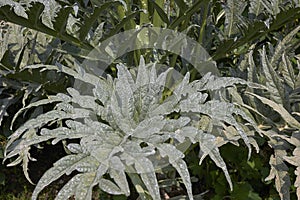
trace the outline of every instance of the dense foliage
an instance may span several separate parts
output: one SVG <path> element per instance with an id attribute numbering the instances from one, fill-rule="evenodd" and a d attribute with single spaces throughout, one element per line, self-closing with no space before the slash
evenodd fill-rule
<path id="1" fill-rule="evenodd" d="M 300 198 L 300 109 L 299 105 L 300 69 L 300 37 L 299 30 L 300 2 L 291 0 L 211 1 L 176 0 L 172 1 L 132 0 L 101 1 L 91 0 L 74 1 L 70 0 L 5 0 L 0 2 L 0 106 L 0 158 L 9 166 L 22 165 L 25 176 L 31 184 L 32 173 L 30 164 L 37 149 L 46 154 L 42 147 L 61 144 L 65 150 L 59 159 L 39 178 L 31 197 L 36 200 L 43 189 L 66 174 L 69 178 L 56 195 L 56 199 L 91 199 L 95 186 L 100 187 L 100 198 L 141 199 L 185 199 L 223 199 L 229 196 L 233 199 L 279 199 L 284 200 Z M 105 71 L 106 76 L 97 76 L 86 67 L 85 62 L 100 64 L 90 53 L 110 37 L 131 29 L 136 36 L 131 42 L 138 44 L 146 43 L 146 39 L 138 34 L 146 27 L 158 27 L 183 33 L 198 42 L 211 56 L 205 66 L 210 68 L 207 74 L 200 73 L 198 68 L 179 55 L 159 49 L 138 49 L 117 57 L 112 56 L 122 47 L 109 44 L 105 50 L 114 60 Z M 174 82 L 170 81 L 174 70 L 183 76 Z M 7 174 L 2 173 L 4 167 L 0 166 L 0 183 Z M 185 44 L 180 41 L 173 46 Z M 191 54 L 198 51 L 190 49 Z"/>

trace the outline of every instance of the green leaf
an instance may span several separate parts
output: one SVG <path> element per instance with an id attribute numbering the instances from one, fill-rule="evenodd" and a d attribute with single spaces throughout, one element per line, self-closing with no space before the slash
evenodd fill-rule
<path id="1" fill-rule="evenodd" d="M 110 1 L 102 4 L 95 8 L 93 12 L 90 16 L 85 18 L 84 20 L 84 24 L 80 27 L 79 34 L 79 39 L 81 40 L 85 40 L 88 33 L 91 29 L 92 27 L 99 18 L 103 11 L 107 9 L 113 5 L 123 4 L 119 1 L 117 0 L 115 1 Z"/>
<path id="2" fill-rule="evenodd" d="M 296 19 L 299 18 L 300 14 L 300 8 L 298 7 L 290 7 L 289 9 L 285 9 L 280 11 L 275 17 L 275 19 L 271 24 L 269 30 L 269 32 L 278 30 L 279 29 L 287 24 L 287 23 L 292 22 Z"/>
<path id="3" fill-rule="evenodd" d="M 276 31 L 283 27 L 287 24 L 291 22 L 292 23 L 297 19 L 299 18 L 300 14 L 300 8 L 298 7 L 289 7 L 289 8 L 282 10 L 276 15 L 268 26 L 264 22 L 260 21 L 255 21 L 251 23 L 244 28 L 242 30 L 243 35 L 239 38 L 226 39 L 222 41 L 222 42 L 218 47 L 216 51 L 213 56 L 212 56 L 214 60 L 218 60 L 222 58 L 227 57 L 230 55 L 233 55 L 233 50 L 243 46 L 244 45 L 249 43 L 249 41 L 255 41 L 258 39 L 262 38 L 268 34 L 274 31 Z"/>
<path id="4" fill-rule="evenodd" d="M 127 24 L 139 14 L 144 11 L 140 10 L 139 10 L 134 12 L 133 12 L 124 18 L 116 25 L 115 26 L 109 33 L 109 34 L 105 36 L 102 40 L 103 41 L 108 38 L 115 35 Z"/>
<path id="5" fill-rule="evenodd" d="M 154 8 L 160 17 L 162 21 L 166 23 L 168 26 L 170 23 L 170 22 L 168 18 L 168 16 L 160 6 L 156 3 L 154 2 L 156 1 L 152 0 L 148 2 L 150 3 L 148 4 L 151 4 Z"/>
<path id="6" fill-rule="evenodd" d="M 175 2 L 179 8 L 180 10 L 180 15 L 184 13 L 188 8 L 188 6 L 184 0 L 175 0 Z"/>
<path id="7" fill-rule="evenodd" d="M 202 4 L 202 0 L 200 0 L 196 2 L 182 14 L 172 21 L 173 22 L 169 24 L 168 28 L 170 29 L 174 29 L 179 26 L 182 22 L 188 19 L 195 13 L 198 11 Z M 179 3 L 178 0 L 177 3 Z"/>
<path id="8" fill-rule="evenodd" d="M 66 29 L 69 17 L 69 15 L 73 10 L 74 9 L 70 6 L 65 6 L 64 9 L 60 9 L 55 18 L 55 20 L 53 24 L 54 30 L 55 30 L 61 35 L 65 35 L 66 33 Z"/>

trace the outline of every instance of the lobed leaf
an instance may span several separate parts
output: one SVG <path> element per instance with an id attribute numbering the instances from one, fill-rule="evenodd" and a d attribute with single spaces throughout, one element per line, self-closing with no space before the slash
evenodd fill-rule
<path id="1" fill-rule="evenodd" d="M 54 181 L 58 179 L 64 174 L 71 170 L 71 169 L 75 169 L 77 165 L 84 161 L 84 158 L 86 158 L 86 155 L 82 154 L 78 154 L 76 155 L 69 155 L 62 158 L 58 161 L 54 163 L 53 167 L 46 171 L 40 179 L 35 188 L 32 195 L 32 199 L 35 200 L 37 199 L 39 193 L 48 185 Z"/>
<path id="2" fill-rule="evenodd" d="M 233 186 L 226 164 L 220 154 L 217 144 L 215 136 L 211 135 L 213 134 L 205 133 L 199 133 L 198 139 L 199 143 L 200 151 L 199 157 L 200 155 L 200 159 L 199 166 L 207 155 L 211 156 L 210 157 L 218 167 L 222 169 L 225 175 L 226 179 L 229 184 L 231 190 L 233 190 Z"/>

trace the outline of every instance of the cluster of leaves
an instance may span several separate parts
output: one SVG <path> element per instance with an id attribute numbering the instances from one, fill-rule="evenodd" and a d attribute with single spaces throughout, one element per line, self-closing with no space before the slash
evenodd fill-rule
<path id="1" fill-rule="evenodd" d="M 127 173 L 143 199 L 147 199 L 146 188 L 153 199 L 160 199 L 159 188 L 155 174 L 156 168 L 162 167 L 158 160 L 168 157 L 167 163 L 173 166 L 180 175 L 186 187 L 190 199 L 193 199 L 189 174 L 186 164 L 183 159 L 188 143 L 199 143 L 201 151 L 201 161 L 208 155 L 224 172 L 231 187 L 232 183 L 225 164 L 218 150 L 219 146 L 230 141 L 235 142 L 242 138 L 251 151 L 250 143 L 256 146 L 255 140 L 251 140 L 253 134 L 245 132 L 242 124 L 238 123 L 232 115 L 237 115 L 243 118 L 254 130 L 256 126 L 254 121 L 248 117 L 244 112 L 233 105 L 224 101 L 208 100 L 209 95 L 206 91 L 213 91 L 239 84 L 247 84 L 242 79 L 234 78 L 218 78 L 208 74 L 199 80 L 189 83 L 189 72 L 175 88 L 169 96 L 164 99 L 165 82 L 170 70 L 157 76 L 155 65 L 146 66 L 142 58 L 135 77 L 128 71 L 125 66 L 119 65 L 117 78 L 113 80 L 110 76 L 105 80 L 84 72 L 80 67 L 75 71 L 62 66 L 59 68 L 55 66 L 32 66 L 26 67 L 31 69 L 37 67 L 60 70 L 82 81 L 94 85 L 93 95 L 82 95 L 74 88 L 67 88 L 69 95 L 61 93 L 33 103 L 20 110 L 15 116 L 16 117 L 26 109 L 55 102 L 59 102 L 54 110 L 44 113 L 26 122 L 11 135 L 7 146 L 6 159 L 11 157 L 18 156 L 10 165 L 16 165 L 22 162 L 26 177 L 30 180 L 27 172 L 31 146 L 50 140 L 54 144 L 65 139 L 80 139 L 78 143 L 69 143 L 67 147 L 71 154 L 57 161 L 52 168 L 47 171 L 39 181 L 33 194 L 35 200 L 40 191 L 46 186 L 64 174 L 76 170 L 80 173 L 73 177 L 62 189 L 58 194 L 57 199 L 66 199 L 73 195 L 79 199 L 90 199 L 92 194 L 92 187 L 98 184 L 103 191 L 116 195 L 120 194 L 129 195 L 129 189 L 125 173 Z M 238 134 L 230 137 L 223 134 L 224 128 L 217 128 L 214 132 L 200 129 L 210 123 L 214 129 L 218 126 L 228 126 Z M 62 123 L 66 125 L 51 130 L 45 128 L 38 130 L 46 124 Z M 180 116 L 174 118 L 168 116 L 174 112 Z M 107 172 L 114 181 L 103 177 Z M 201 123 L 202 115 L 210 118 Z"/>
<path id="2" fill-rule="evenodd" d="M 289 187 L 291 186 L 288 163 L 297 167 L 295 170 L 296 179 L 294 184 L 297 189 L 297 196 L 300 197 L 299 180 L 299 157 L 298 153 L 299 145 L 299 130 L 300 126 L 299 119 L 299 83 L 300 78 L 299 71 L 300 67 L 298 58 L 290 59 L 295 56 L 292 50 L 299 47 L 298 40 L 295 36 L 299 31 L 300 27 L 297 27 L 279 41 L 274 48 L 269 42 L 267 46 L 258 47 L 255 51 L 255 46 L 246 54 L 237 70 L 244 78 L 249 80 L 266 86 L 267 92 L 262 93 L 251 90 L 247 92 L 248 97 L 239 103 L 245 104 L 263 131 L 264 135 L 269 139 L 268 144 L 274 150 L 274 154 L 270 158 L 271 171 L 266 180 L 270 180 L 275 178 L 276 188 L 280 195 L 281 199 L 290 199 Z M 256 50 L 258 54 L 253 54 Z"/>
<path id="3" fill-rule="evenodd" d="M 201 167 L 207 154 L 224 173 L 224 177 L 232 187 L 231 179 L 219 148 L 227 143 L 241 145 L 238 140 L 242 139 L 248 148 L 248 158 L 251 153 L 251 144 L 258 151 L 263 147 L 257 143 L 262 135 L 273 151 L 269 161 L 271 168 L 267 181 L 275 179 L 275 185 L 281 199 L 290 199 L 291 178 L 296 177 L 294 185 L 300 199 L 299 110 L 299 36 L 299 2 L 290 0 L 210 1 L 175 0 L 171 1 L 124 0 L 108 1 L 84 0 L 80 1 L 66 0 L 55 1 L 27 0 L 5 0 L 0 2 L 0 20 L 4 20 L 5 27 L 1 27 L 0 42 L 0 106 L 1 144 L 7 143 L 6 137 L 11 135 L 6 151 L 6 159 L 18 156 L 10 165 L 22 163 L 25 175 L 30 180 L 28 172 L 28 163 L 30 159 L 30 149 L 51 140 L 53 144 L 63 141 L 69 154 L 55 163 L 40 180 L 33 194 L 35 199 L 42 189 L 61 176 L 76 171 L 75 175 L 62 189 L 57 198 L 65 199 L 73 194 L 79 199 L 89 198 L 93 187 L 98 184 L 102 190 L 108 193 L 130 195 L 130 182 L 142 198 L 160 199 L 159 188 L 163 186 L 157 181 L 156 174 L 161 165 L 158 160 L 175 168 L 180 176 L 190 199 L 193 199 L 190 176 L 187 170 L 189 162 L 185 163 L 185 155 L 189 155 L 193 152 L 199 154 Z M 221 74 L 232 78 L 218 77 L 208 74 L 202 77 L 188 66 L 185 60 L 168 52 L 147 49 L 133 51 L 115 61 L 123 63 L 118 66 L 110 66 L 112 76 L 118 76 L 114 80 L 109 74 L 107 79 L 100 78 L 86 72 L 77 62 L 88 58 L 88 52 L 108 38 L 122 31 L 134 29 L 138 32 L 144 25 L 166 28 L 185 33 L 196 40 L 208 50 L 216 61 Z M 163 63 L 180 71 L 186 75 L 182 81 L 171 89 L 166 88 L 165 79 L 172 74 L 170 70 L 160 75 L 156 74 L 155 63 Z M 82 95 L 71 83 L 75 80 L 86 83 L 94 92 Z M 18 128 L 12 135 L 11 120 Z M 25 121 L 19 116 L 22 112 L 29 120 Z M 289 176 L 293 165 L 296 176 Z M 126 68 L 133 68 L 139 65 L 138 69 L 130 72 Z M 143 38 L 137 38 L 135 42 L 141 42 Z"/>

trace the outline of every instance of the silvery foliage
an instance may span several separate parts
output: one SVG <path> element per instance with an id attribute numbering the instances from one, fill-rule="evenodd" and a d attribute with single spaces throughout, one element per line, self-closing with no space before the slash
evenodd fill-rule
<path id="1" fill-rule="evenodd" d="M 93 187 L 97 185 L 104 191 L 113 195 L 130 195 L 130 189 L 127 177 L 130 178 L 136 189 L 142 199 L 160 199 L 159 186 L 156 176 L 156 170 L 163 167 L 167 164 L 173 166 L 180 176 L 186 188 L 189 199 L 193 199 L 192 186 L 186 162 L 184 161 L 185 153 L 190 144 L 198 144 L 200 148 L 199 156 L 200 164 L 207 155 L 223 170 L 231 188 L 232 184 L 226 165 L 219 152 L 219 147 L 228 142 L 236 143 L 241 138 L 249 148 L 249 156 L 251 152 L 250 144 L 257 146 L 252 137 L 257 125 L 237 106 L 219 97 L 215 100 L 213 95 L 220 91 L 240 85 L 249 85 L 246 81 L 236 78 L 216 77 L 208 73 L 202 79 L 190 82 L 189 72 L 171 89 L 165 87 L 172 70 L 172 68 L 158 75 L 156 69 L 156 65 L 152 63 L 146 65 L 142 57 L 138 69 L 130 71 L 122 64 L 117 66 L 118 71 L 117 78 L 113 79 L 109 74 L 106 79 L 85 72 L 83 68 L 76 64 L 74 69 L 63 66 L 55 66 L 37 65 L 26 67 L 30 69 L 53 70 L 63 72 L 94 87 L 91 95 L 84 95 L 74 88 L 68 88 L 68 94 L 57 94 L 30 104 L 16 113 L 13 122 L 25 110 L 34 107 L 55 103 L 55 109 L 29 120 L 18 128 L 11 136 L 8 142 L 5 154 L 5 159 L 18 157 L 8 165 L 12 166 L 22 163 L 24 173 L 29 181 L 28 164 L 29 160 L 34 160 L 30 156 L 30 148 L 46 141 L 52 141 L 53 145 L 61 141 L 67 141 L 67 148 L 71 153 L 57 161 L 39 180 L 32 195 L 32 199 L 37 199 L 39 194 L 45 187 L 65 174 L 70 175 L 73 171 L 77 171 L 76 175 L 60 190 L 56 198 L 58 200 L 65 200 L 72 196 L 84 200 L 91 199 Z M 58 128 L 50 129 L 44 126 L 57 122 Z M 78 139 L 78 143 L 72 142 L 67 139 Z M 235 120 L 238 115 L 241 122 Z"/>
<path id="2" fill-rule="evenodd" d="M 300 64 L 297 60 L 297 64 L 295 67 L 291 61 L 293 57 L 293 44 L 295 36 L 300 30 L 300 25 L 291 31 L 277 42 L 276 46 L 269 44 L 260 48 L 258 56 L 254 56 L 254 50 L 249 51 L 246 55 L 239 68 L 244 70 L 247 74 L 248 80 L 265 86 L 267 92 L 258 94 L 249 88 L 247 102 L 250 106 L 257 123 L 263 129 L 262 133 L 268 140 L 268 145 L 272 148 L 274 152 L 269 158 L 270 171 L 269 175 L 265 178 L 265 181 L 270 181 L 274 179 L 276 189 L 279 194 L 281 200 L 288 200 L 292 198 L 291 192 L 292 180 L 292 175 L 291 170 L 294 165 L 294 173 L 296 177 L 293 185 L 296 189 L 296 196 L 300 199 L 300 136 L 299 128 L 300 130 L 299 113 L 299 94 L 300 74 L 294 68 L 300 68 Z M 241 100 L 238 105 L 245 104 Z M 291 166 L 287 165 L 288 162 Z M 255 61 L 257 60 L 259 64 Z"/>
<path id="3" fill-rule="evenodd" d="M 53 28 L 53 24 L 52 21 L 53 21 L 56 14 L 59 10 L 61 6 L 60 7 L 59 3 L 54 0 L 23 0 L 19 1 L 9 0 L 2 0 L 0 3 L 0 7 L 8 5 L 12 7 L 14 12 L 19 16 L 23 17 L 27 19 L 28 19 L 28 13 L 26 13 L 27 10 L 30 6 L 31 8 L 31 3 L 39 2 L 39 3 L 43 4 L 44 8 L 43 13 L 42 11 L 41 19 L 44 24 L 51 28 Z"/>

